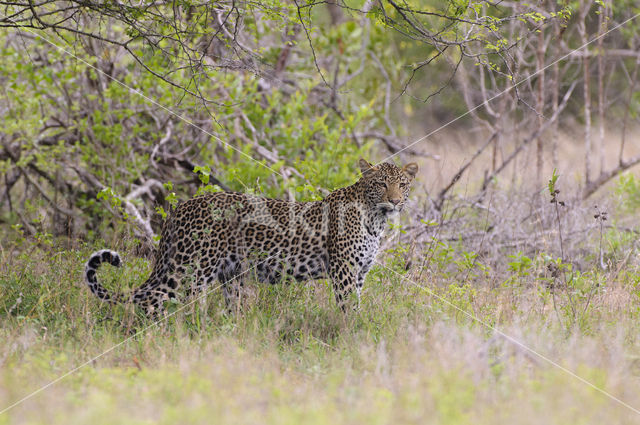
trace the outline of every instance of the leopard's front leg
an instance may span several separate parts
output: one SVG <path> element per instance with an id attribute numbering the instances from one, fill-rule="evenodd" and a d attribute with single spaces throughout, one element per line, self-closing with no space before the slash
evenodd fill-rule
<path id="1" fill-rule="evenodd" d="M 358 297 L 358 303 L 354 306 L 356 310 L 359 306 L 360 294 L 367 270 L 362 261 L 362 256 L 365 250 L 367 234 L 365 223 L 364 207 L 356 202 L 347 205 L 337 204 L 331 207 L 329 218 L 327 245 L 329 276 L 332 280 L 335 298 L 339 307 L 346 313 L 349 296 L 355 289 Z"/>
<path id="2" fill-rule="evenodd" d="M 359 273 L 356 268 L 349 260 L 341 259 L 336 259 L 330 262 L 329 275 L 332 281 L 335 298 L 338 305 L 344 313 L 347 311 L 348 298 L 355 288 L 359 297 L 360 289 L 357 277 Z"/>
<path id="3" fill-rule="evenodd" d="M 357 307 L 358 311 L 360 309 L 361 301 L 361 295 L 364 284 L 365 279 L 368 272 L 368 268 L 362 268 L 358 271 L 356 285 L 357 303 Z"/>

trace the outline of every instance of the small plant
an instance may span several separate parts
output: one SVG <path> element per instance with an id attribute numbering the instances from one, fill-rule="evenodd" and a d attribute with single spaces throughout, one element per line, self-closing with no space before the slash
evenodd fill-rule
<path id="1" fill-rule="evenodd" d="M 202 166 L 195 166 L 194 171 L 197 175 L 202 184 L 198 189 L 195 196 L 199 196 L 208 193 L 213 193 L 220 192 L 222 189 L 217 185 L 209 184 L 211 173 L 211 168 L 207 165 Z"/>
<path id="2" fill-rule="evenodd" d="M 428 267 L 430 266 L 436 271 L 444 276 L 449 275 L 448 271 L 454 260 L 455 247 L 445 241 L 437 239 L 430 246 L 426 256 L 429 261 L 423 267 Z"/>
<path id="3" fill-rule="evenodd" d="M 554 168 L 551 179 L 549 181 L 548 186 L 548 190 L 551 197 L 550 201 L 555 207 L 556 218 L 557 222 L 559 239 L 561 251 L 562 260 L 564 261 L 564 251 L 562 235 L 561 223 L 559 210 L 558 205 L 564 207 L 565 205 L 564 201 L 558 200 L 558 196 L 561 191 L 556 188 L 556 184 L 558 179 L 557 169 Z"/>
<path id="4" fill-rule="evenodd" d="M 562 235 L 560 208 L 565 206 L 565 202 L 558 199 L 560 191 L 557 187 L 558 175 L 555 168 L 548 184 L 549 193 L 551 197 L 550 201 L 554 206 L 561 252 L 561 257 L 548 262 L 547 269 L 550 273 L 551 278 L 548 286 L 552 293 L 554 309 L 560 322 L 565 324 L 567 329 L 575 325 L 584 326 L 586 314 L 589 310 L 592 298 L 600 284 L 598 277 L 590 273 L 584 274 L 574 268 L 573 264 L 565 259 Z M 593 217 L 600 222 L 600 260 L 602 263 L 602 232 L 603 224 L 608 215 L 596 208 L 597 213 Z M 557 299 L 558 295 L 562 296 L 562 306 Z"/>
<path id="5" fill-rule="evenodd" d="M 640 206 L 640 179 L 636 178 L 632 173 L 625 173 L 620 176 L 615 190 L 616 194 L 620 196 L 621 200 L 621 207 L 628 212 L 635 212 Z"/>
<path id="6" fill-rule="evenodd" d="M 464 277 L 463 282 L 467 283 L 470 279 L 474 279 L 478 277 L 482 274 L 487 275 L 489 271 L 485 265 L 478 261 L 478 254 L 472 251 L 464 250 L 460 252 L 460 258 L 454 260 L 453 262 L 456 266 L 459 274 L 464 273 Z"/>
<path id="7" fill-rule="evenodd" d="M 529 257 L 525 255 L 520 251 L 516 254 L 507 256 L 513 260 L 508 263 L 509 270 L 513 272 L 517 273 L 518 276 L 529 276 L 530 274 L 529 272 L 533 265 L 533 261 Z"/>
<path id="8" fill-rule="evenodd" d="M 599 226 L 599 266 L 605 271 L 607 267 L 603 260 L 603 249 L 602 245 L 603 239 L 603 230 L 604 222 L 607 221 L 607 212 L 599 209 L 597 205 L 595 207 L 596 213 L 593 218 L 598 222 Z"/>
<path id="9" fill-rule="evenodd" d="M 453 284 L 449 285 L 445 294 L 444 299 L 445 299 L 454 306 L 454 314 L 457 320 L 466 319 L 469 317 L 462 312 L 474 311 L 473 303 L 477 295 L 477 289 L 468 283 L 460 285 L 458 284 Z"/>
<path id="10" fill-rule="evenodd" d="M 505 284 L 510 285 L 518 284 L 522 279 L 527 277 L 531 275 L 531 270 L 533 269 L 534 263 L 532 259 L 520 251 L 513 255 L 506 256 L 512 260 L 507 263 L 509 271 L 513 273 L 505 282 Z"/>

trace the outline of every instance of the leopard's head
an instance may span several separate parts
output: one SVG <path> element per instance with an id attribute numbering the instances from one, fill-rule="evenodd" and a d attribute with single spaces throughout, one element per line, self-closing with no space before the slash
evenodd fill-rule
<path id="1" fill-rule="evenodd" d="M 402 210 L 409 193 L 410 185 L 414 179 L 418 171 L 418 165 L 415 163 L 410 163 L 401 168 L 391 163 L 383 163 L 374 166 L 362 158 L 359 163 L 362 174 L 362 182 L 365 189 L 365 196 L 369 203 L 373 205 L 382 212 L 388 215 L 394 214 Z"/>

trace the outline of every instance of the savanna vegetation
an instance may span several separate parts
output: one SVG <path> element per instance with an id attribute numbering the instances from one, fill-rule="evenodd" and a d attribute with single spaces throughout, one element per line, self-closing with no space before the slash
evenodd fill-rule
<path id="1" fill-rule="evenodd" d="M 443 423 L 447 424 L 636 423 L 640 420 L 640 263 L 638 251 L 640 97 L 640 7 L 635 1 L 541 0 L 532 2 L 438 0 L 141 2 L 15 1 L 0 4 L 0 423 L 319 423 Z M 419 163 L 421 170 L 402 218 L 391 225 L 375 267 L 367 277 L 360 310 L 344 314 L 336 307 L 329 282 L 317 281 L 299 285 L 250 285 L 239 314 L 226 314 L 221 291 L 214 286 L 199 299 L 170 305 L 162 319 L 145 317 L 131 307 L 100 304 L 83 283 L 84 264 L 92 251 L 108 247 L 122 253 L 124 268 L 101 267 L 99 277 L 107 286 L 127 291 L 147 278 L 162 222 L 178 202 L 200 193 L 233 190 L 298 200 L 317 199 L 358 179 L 358 158 Z"/>

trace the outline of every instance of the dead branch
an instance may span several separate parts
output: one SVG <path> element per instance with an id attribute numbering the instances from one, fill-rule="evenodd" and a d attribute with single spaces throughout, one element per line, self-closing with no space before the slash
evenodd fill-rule
<path id="1" fill-rule="evenodd" d="M 446 193 L 457 183 L 464 172 L 486 148 L 490 144 L 498 137 L 498 133 L 494 132 L 487 140 L 475 153 L 456 173 L 450 182 L 446 187 L 441 190 L 436 201 L 434 201 L 436 210 L 441 211 L 442 206 L 444 202 Z"/>
<path id="2" fill-rule="evenodd" d="M 523 142 L 508 156 L 498 168 L 484 178 L 480 192 L 484 192 L 493 178 L 501 172 L 523 149 L 526 146 L 533 140 L 537 139 L 544 131 L 552 125 L 566 106 L 569 99 L 576 85 L 574 81 L 565 94 L 561 103 L 553 115 L 541 126 L 536 129 L 533 133 L 523 140 Z"/>
<path id="3" fill-rule="evenodd" d="M 602 186 L 610 180 L 622 172 L 640 163 L 640 154 L 625 161 L 624 160 L 617 166 L 615 168 L 605 172 L 600 173 L 598 177 L 587 184 L 583 192 L 582 197 L 583 199 L 587 199 L 589 197 L 594 193 Z"/>
<path id="4" fill-rule="evenodd" d="M 436 160 L 440 160 L 440 156 L 426 152 L 420 152 L 415 150 L 411 148 L 405 148 L 399 144 L 396 138 L 392 136 L 386 135 L 382 133 L 374 131 L 367 131 L 369 132 L 357 133 L 356 134 L 358 138 L 374 138 L 382 141 L 389 152 L 394 153 L 401 151 L 413 156 L 429 158 Z"/>

